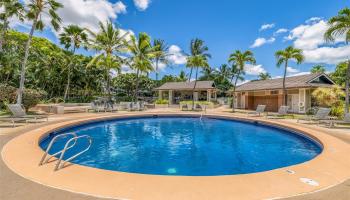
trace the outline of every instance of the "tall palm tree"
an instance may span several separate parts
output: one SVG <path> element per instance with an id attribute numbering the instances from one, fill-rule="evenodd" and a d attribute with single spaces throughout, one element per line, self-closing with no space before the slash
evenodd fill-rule
<path id="1" fill-rule="evenodd" d="M 235 99 L 236 98 L 235 93 L 237 85 L 238 80 L 240 79 L 240 76 L 243 72 L 244 74 L 245 65 L 246 63 L 255 64 L 256 64 L 256 61 L 252 52 L 250 51 L 241 52 L 240 50 L 236 50 L 235 52 L 231 54 L 228 60 L 229 62 L 233 64 L 233 66 L 236 66 L 236 69 L 232 69 L 235 71 L 236 77 L 233 90 L 232 106 L 232 110 L 234 113 L 234 109 Z"/>
<path id="2" fill-rule="evenodd" d="M 98 53 L 90 62 L 87 66 L 89 67 L 93 65 L 104 69 L 105 75 L 106 88 L 109 99 L 111 99 L 111 95 L 110 84 L 111 84 L 110 75 L 112 69 L 117 70 L 115 71 L 120 72 L 122 64 L 125 63 L 125 59 L 121 56 L 126 50 L 125 41 L 125 37 L 130 34 L 128 32 L 123 34 L 119 28 L 114 26 L 112 22 L 108 21 L 105 24 L 99 21 L 99 32 L 95 33 L 89 30 L 87 30 L 92 37 L 89 41 L 88 47 L 97 51 Z"/>
<path id="3" fill-rule="evenodd" d="M 209 48 L 205 45 L 203 40 L 197 39 L 192 39 L 190 45 L 190 49 L 191 53 L 190 56 L 187 57 L 187 62 L 186 66 L 191 68 L 191 72 L 192 74 L 192 69 L 195 68 L 196 70 L 195 80 L 194 85 L 192 92 L 193 93 L 192 104 L 192 110 L 194 107 L 194 97 L 196 85 L 197 85 L 198 71 L 199 68 L 204 68 L 209 67 L 208 60 L 208 58 L 211 58 L 211 56 L 208 52 Z M 190 76 L 191 79 L 191 74 Z"/>
<path id="4" fill-rule="evenodd" d="M 2 0 L 0 3 L 0 8 L 1 6 L 4 10 L 0 15 L 1 28 L 0 33 L 0 54 L 3 50 L 3 46 L 5 39 L 5 35 L 6 35 L 9 23 L 9 19 L 12 17 L 16 17 L 22 21 L 24 20 L 24 8 L 22 4 L 17 0 Z"/>
<path id="5" fill-rule="evenodd" d="M 58 9 L 64 6 L 58 2 L 54 0 L 31 0 L 27 5 L 28 9 L 27 16 L 28 20 L 32 21 L 32 24 L 28 39 L 25 48 L 25 53 L 21 68 L 20 79 L 20 86 L 18 92 L 17 100 L 17 104 L 22 104 L 22 99 L 24 87 L 26 66 L 29 54 L 29 50 L 31 45 L 32 38 L 35 30 L 39 30 L 42 31 L 45 26 L 44 22 L 42 20 L 42 14 L 46 14 L 50 17 L 52 27 L 57 31 L 60 27 L 61 19 L 56 12 Z"/>
<path id="6" fill-rule="evenodd" d="M 342 36 L 345 35 L 346 44 L 347 43 L 349 43 L 350 39 L 350 10 L 349 8 L 345 8 L 341 10 L 340 10 L 337 16 L 330 18 L 328 22 L 329 28 L 325 33 L 324 36 L 326 41 L 329 42 L 333 42 L 338 36 Z M 345 113 L 349 113 L 350 95 L 349 89 L 350 75 L 350 59 L 347 60 L 348 64 L 347 73 L 345 81 L 346 92 L 345 105 Z"/>
<path id="7" fill-rule="evenodd" d="M 71 78 L 71 69 L 73 62 L 73 57 L 77 48 L 80 48 L 82 44 L 87 43 L 87 35 L 84 31 L 84 29 L 76 25 L 70 25 L 66 27 L 64 27 L 64 31 L 59 35 L 60 43 L 68 50 L 70 50 L 73 55 L 69 58 L 71 59 L 67 67 L 68 68 L 67 77 L 67 82 L 64 94 L 64 102 L 66 101 L 69 90 Z"/>
<path id="8" fill-rule="evenodd" d="M 155 62 L 155 65 L 156 79 L 158 82 L 159 70 L 159 63 L 168 64 L 168 53 L 169 47 L 165 42 L 164 40 L 156 39 L 153 42 L 153 44 L 154 48 L 157 53 L 156 53 L 154 58 Z"/>
<path id="9" fill-rule="evenodd" d="M 138 101 L 138 97 L 139 77 L 140 73 L 147 73 L 154 70 L 152 63 L 152 59 L 154 59 L 157 54 L 159 54 L 155 47 L 152 47 L 150 37 L 145 33 L 139 33 L 138 38 L 136 38 L 133 34 L 131 37 L 130 41 L 125 43 L 128 50 L 128 51 L 131 55 L 128 62 L 131 68 L 136 71 L 136 81 L 134 95 L 134 101 Z"/>
<path id="10" fill-rule="evenodd" d="M 260 73 L 259 76 L 259 80 L 267 80 L 271 79 L 271 75 L 267 72 L 265 73 Z"/>
<path id="11" fill-rule="evenodd" d="M 286 107 L 287 104 L 287 94 L 285 86 L 285 82 L 287 71 L 288 63 L 291 59 L 292 60 L 296 61 L 297 64 L 301 64 L 304 60 L 303 51 L 300 49 L 295 48 L 291 46 L 289 46 L 284 50 L 280 50 L 275 53 L 275 55 L 277 62 L 277 67 L 280 67 L 284 62 L 284 67 L 283 86 L 283 96 L 284 100 L 283 102 Z"/>
<path id="12" fill-rule="evenodd" d="M 315 65 L 315 67 L 314 65 L 310 71 L 312 73 L 324 73 L 326 70 L 324 66 L 322 65 Z"/>

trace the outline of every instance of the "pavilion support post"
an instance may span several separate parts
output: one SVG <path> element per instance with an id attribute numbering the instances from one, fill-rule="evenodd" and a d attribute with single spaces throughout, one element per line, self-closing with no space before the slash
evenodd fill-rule
<path id="1" fill-rule="evenodd" d="M 162 99 L 163 97 L 163 91 L 159 90 L 159 94 L 158 99 Z"/>
<path id="2" fill-rule="evenodd" d="M 207 90 L 207 101 L 210 102 L 211 100 L 211 94 L 212 96 L 211 90 Z"/>
<path id="3" fill-rule="evenodd" d="M 168 94 L 169 101 L 169 105 L 172 105 L 173 103 L 173 90 L 169 90 L 169 96 Z"/>

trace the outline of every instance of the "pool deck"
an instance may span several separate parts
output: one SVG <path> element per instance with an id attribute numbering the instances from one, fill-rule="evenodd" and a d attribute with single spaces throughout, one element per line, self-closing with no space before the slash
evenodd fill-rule
<path id="1" fill-rule="evenodd" d="M 53 172 L 54 162 L 40 167 L 38 163 L 43 153 L 37 144 L 38 140 L 45 132 L 54 128 L 95 118 L 126 116 L 144 114 L 192 114 L 192 112 L 180 112 L 174 108 L 133 113 L 123 112 L 112 114 L 99 113 L 59 115 L 51 116 L 49 122 L 38 124 L 32 124 L 15 128 L 0 128 L 0 147 L 4 146 L 2 153 L 2 157 L 5 162 L 0 161 L 0 188 L 0 199 L 96 199 L 100 197 L 123 199 L 170 199 L 268 199 L 289 197 L 293 200 L 306 199 L 350 199 L 350 185 L 349 181 L 350 175 L 350 129 L 329 129 L 312 125 L 298 124 L 293 120 L 267 120 L 261 117 L 250 117 L 250 119 L 286 126 L 306 132 L 320 140 L 324 146 L 323 154 L 308 162 L 266 172 L 242 175 L 207 177 L 161 176 L 124 173 L 110 171 L 75 165 L 71 165 L 57 172 Z M 214 115 L 228 117 L 247 118 L 245 114 L 233 114 L 224 109 L 218 109 L 212 111 L 208 111 L 207 115 Z M 299 178 L 310 178 L 318 182 L 320 186 L 312 186 L 301 182 Z M 286 170 L 294 170 L 294 174 L 287 173 Z M 85 196 L 84 194 L 96 196 Z"/>

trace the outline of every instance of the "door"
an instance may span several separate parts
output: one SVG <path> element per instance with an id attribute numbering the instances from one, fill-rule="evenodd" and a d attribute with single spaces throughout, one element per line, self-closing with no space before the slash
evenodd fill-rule
<path id="1" fill-rule="evenodd" d="M 297 94 L 290 94 L 292 95 L 288 95 L 288 104 L 287 104 L 289 107 L 289 111 L 294 113 L 298 113 L 299 111 L 299 95 Z"/>

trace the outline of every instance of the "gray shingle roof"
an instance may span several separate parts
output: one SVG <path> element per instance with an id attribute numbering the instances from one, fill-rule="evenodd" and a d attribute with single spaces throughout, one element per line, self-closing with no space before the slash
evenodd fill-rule
<path id="1" fill-rule="evenodd" d="M 321 87 L 330 87 L 334 84 L 315 83 L 311 83 L 309 82 L 321 76 L 326 76 L 330 81 L 331 79 L 325 74 L 321 73 L 317 73 L 315 74 L 310 74 L 297 76 L 289 77 L 286 78 L 286 87 L 287 89 L 298 88 Z M 255 81 L 254 81 L 243 84 L 237 87 L 236 91 L 248 91 L 267 90 L 282 89 L 283 87 L 283 78 L 279 78 L 275 79 Z"/>
<path id="2" fill-rule="evenodd" d="M 195 82 L 194 81 L 192 82 L 168 82 L 157 88 L 154 89 L 156 90 L 192 90 Z M 196 88 L 197 89 L 215 89 L 215 86 L 214 81 L 197 81 Z"/>

